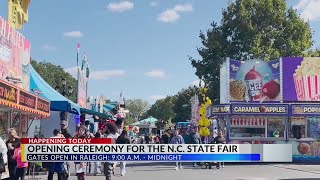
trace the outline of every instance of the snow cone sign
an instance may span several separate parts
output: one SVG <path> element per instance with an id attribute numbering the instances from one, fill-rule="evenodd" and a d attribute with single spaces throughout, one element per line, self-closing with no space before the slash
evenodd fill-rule
<path id="1" fill-rule="evenodd" d="M 245 101 L 250 102 L 262 102 L 279 101 L 281 100 L 280 77 L 280 64 L 279 60 L 275 60 L 267 62 L 259 60 L 249 60 L 245 61 L 231 60 L 229 62 L 229 74 L 230 78 L 229 85 L 229 100 L 232 102 L 241 102 Z"/>

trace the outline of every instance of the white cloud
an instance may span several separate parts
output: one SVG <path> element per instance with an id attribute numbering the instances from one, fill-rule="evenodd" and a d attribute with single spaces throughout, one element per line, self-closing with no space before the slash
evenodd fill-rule
<path id="1" fill-rule="evenodd" d="M 125 75 L 125 71 L 123 70 L 102 70 L 100 71 L 90 71 L 90 79 L 97 80 L 103 80 L 108 79 L 114 77 L 121 77 Z M 66 68 L 65 71 L 69 73 L 75 78 L 77 77 L 77 67 L 69 67 L 71 68 Z"/>
<path id="2" fill-rule="evenodd" d="M 48 44 L 46 44 L 42 46 L 42 49 L 46 51 L 55 51 L 56 49 L 57 48 Z"/>
<path id="3" fill-rule="evenodd" d="M 90 73 L 90 78 L 96 80 L 103 80 L 108 79 L 114 77 L 121 77 L 125 75 L 125 71 L 123 70 L 104 70 L 100 71 L 94 71 Z"/>
<path id="4" fill-rule="evenodd" d="M 83 33 L 79 31 L 69 31 L 71 32 L 66 32 L 62 35 L 69 37 L 73 37 L 77 38 L 78 37 L 82 37 L 83 35 Z"/>
<path id="5" fill-rule="evenodd" d="M 72 77 L 76 78 L 77 80 L 77 67 L 75 66 L 76 67 L 72 67 L 64 69 L 65 71 L 72 75 Z"/>
<path id="6" fill-rule="evenodd" d="M 300 0 L 298 4 L 293 7 L 293 8 L 298 10 L 301 11 L 301 17 L 305 19 L 305 20 L 316 21 L 320 21 L 320 13 L 319 9 L 320 5 L 320 0 Z"/>
<path id="7" fill-rule="evenodd" d="M 158 16 L 158 20 L 166 23 L 171 23 L 177 21 L 179 18 L 180 20 L 180 16 L 176 11 L 169 9 L 163 12 Z"/>
<path id="8" fill-rule="evenodd" d="M 130 10 L 134 8 L 134 4 L 132 2 L 128 1 L 121 1 L 123 2 L 115 3 L 111 3 L 107 5 L 107 9 L 112 12 L 122 12 Z"/>
<path id="9" fill-rule="evenodd" d="M 160 14 L 159 14 L 157 19 L 162 22 L 168 23 L 172 23 L 180 19 L 181 15 L 178 13 L 188 12 L 192 12 L 193 10 L 193 6 L 190 4 L 177 4 L 179 5 L 175 5 L 174 8 L 168 9 L 163 12 Z"/>
<path id="10" fill-rule="evenodd" d="M 166 98 L 166 96 L 164 95 L 153 95 L 149 97 L 149 99 L 155 101 Z"/>
<path id="11" fill-rule="evenodd" d="M 167 75 L 166 74 L 163 70 L 151 70 L 153 71 L 146 72 L 144 75 L 149 77 L 158 78 L 163 78 Z"/>
<path id="12" fill-rule="evenodd" d="M 200 86 L 199 85 L 200 80 L 196 80 L 194 81 L 193 81 L 192 85 L 196 86 Z"/>
<path id="13" fill-rule="evenodd" d="M 154 7 L 158 5 L 158 3 L 154 1 L 152 1 L 151 3 L 150 1 L 150 6 Z"/>
<path id="14" fill-rule="evenodd" d="M 180 4 L 176 5 L 173 9 L 174 11 L 179 12 L 192 12 L 193 10 L 193 6 L 190 4 Z"/>

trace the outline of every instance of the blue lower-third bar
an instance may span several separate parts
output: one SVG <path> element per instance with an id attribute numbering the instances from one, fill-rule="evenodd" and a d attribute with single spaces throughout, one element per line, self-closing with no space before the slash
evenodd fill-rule
<path id="1" fill-rule="evenodd" d="M 165 162 L 174 162 L 178 161 L 191 162 L 208 162 L 212 161 L 219 162 L 255 162 L 260 161 L 260 154 L 27 154 L 25 160 L 29 162 L 65 162 L 69 161 L 74 162 L 78 162 L 101 161 L 144 161 Z"/>

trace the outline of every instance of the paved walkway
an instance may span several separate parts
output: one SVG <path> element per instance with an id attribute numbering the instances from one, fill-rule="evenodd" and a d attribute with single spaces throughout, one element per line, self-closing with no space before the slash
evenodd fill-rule
<path id="1" fill-rule="evenodd" d="M 163 180 L 179 179 L 188 180 L 215 179 L 224 180 L 320 180 L 320 165 L 306 165 L 284 164 L 241 165 L 242 164 L 230 164 L 223 168 L 219 170 L 215 169 L 204 169 L 200 167 L 193 168 L 189 165 L 184 167 L 184 169 L 178 171 L 174 170 L 174 166 L 170 166 L 167 164 L 159 164 L 157 165 L 149 163 L 144 164 L 141 163 L 137 164 L 130 164 L 127 168 L 127 174 L 122 177 L 119 174 L 119 168 L 117 167 L 115 172 L 116 174 L 113 179 L 116 180 L 142 180 L 140 179 Z M 103 176 L 87 176 L 88 180 L 103 180 L 106 178 Z M 71 180 L 75 180 L 77 179 L 74 175 L 69 178 Z M 41 179 L 46 179 L 46 176 L 40 176 Z"/>

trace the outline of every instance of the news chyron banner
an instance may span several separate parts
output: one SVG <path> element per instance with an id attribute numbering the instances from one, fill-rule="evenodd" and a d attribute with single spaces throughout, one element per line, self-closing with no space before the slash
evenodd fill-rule
<path id="1" fill-rule="evenodd" d="M 143 161 L 166 162 L 174 162 L 178 161 L 185 162 L 292 162 L 292 144 L 199 144 L 114 144 L 112 140 L 104 138 L 94 139 L 66 139 L 52 138 L 50 139 L 22 139 L 21 150 L 21 157 L 23 162 L 79 162 L 102 161 Z"/>

